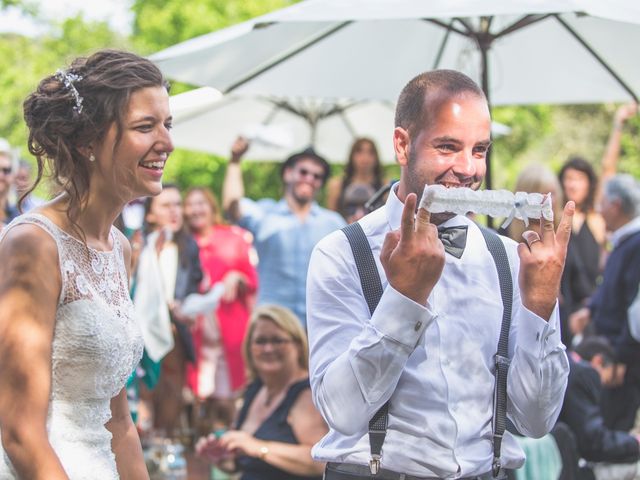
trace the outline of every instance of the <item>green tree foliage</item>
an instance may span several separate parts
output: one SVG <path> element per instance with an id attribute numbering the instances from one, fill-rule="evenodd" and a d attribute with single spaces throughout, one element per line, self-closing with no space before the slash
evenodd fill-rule
<path id="1" fill-rule="evenodd" d="M 53 27 L 50 33 L 40 37 L 33 38 L 12 34 L 0 35 L 0 98 L 0 136 L 8 139 L 11 144 L 19 148 L 24 158 L 29 158 L 27 148 L 27 132 L 23 121 L 22 104 L 27 95 L 34 90 L 41 79 L 67 64 L 70 60 L 79 55 L 87 54 L 101 47 L 126 47 L 128 41 L 112 32 L 105 22 L 87 22 L 80 16 L 66 19 Z"/>
<path id="2" fill-rule="evenodd" d="M 198 0 L 186 2 L 182 0 L 134 0 L 132 7 L 135 16 L 134 20 L 133 39 L 136 47 L 143 53 L 151 53 L 188 39 L 220 29 L 295 3 L 298 0 Z"/>
<path id="3" fill-rule="evenodd" d="M 495 109 L 493 113 L 496 120 L 512 127 L 512 134 L 495 140 L 493 148 L 494 188 L 513 188 L 518 174 L 523 167 L 530 163 L 542 163 L 557 172 L 565 161 L 572 156 L 581 156 L 594 165 L 598 172 L 611 129 L 613 119 L 617 105 L 602 105 L 531 106 L 527 107 L 503 107 Z M 640 155 L 639 135 L 640 117 L 635 117 L 626 123 L 623 135 L 618 171 L 630 173 L 640 179 L 640 166 L 638 162 Z"/>
<path id="4" fill-rule="evenodd" d="M 515 179 L 521 167 L 521 158 L 532 144 L 539 138 L 549 133 L 551 126 L 552 107 L 546 106 L 528 106 L 526 107 L 504 107 L 494 108 L 492 113 L 494 121 L 504 124 L 510 128 L 511 132 L 507 135 L 495 138 L 492 147 L 492 172 L 493 188 L 509 188 L 513 186 L 508 184 Z"/>
<path id="5" fill-rule="evenodd" d="M 21 7 L 23 3 L 21 0 L 0 0 L 0 8 L 13 7 Z"/>
<path id="6" fill-rule="evenodd" d="M 620 170 L 626 172 L 633 174 L 638 179 L 640 179 L 640 124 L 640 117 L 636 117 L 628 122 L 626 133 L 622 139 Z"/>

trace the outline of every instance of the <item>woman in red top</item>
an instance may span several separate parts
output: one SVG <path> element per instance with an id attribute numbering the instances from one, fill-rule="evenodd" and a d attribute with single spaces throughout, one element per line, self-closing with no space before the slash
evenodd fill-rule
<path id="1" fill-rule="evenodd" d="M 197 414 L 208 428 L 217 423 L 220 427 L 227 426 L 233 418 L 233 402 L 237 393 L 245 384 L 245 369 L 241 349 L 257 286 L 256 257 L 252 247 L 250 233 L 238 227 L 224 224 L 214 195 L 207 188 L 197 187 L 189 190 L 185 197 L 184 208 L 186 221 L 199 246 L 201 264 L 204 275 L 203 288 L 207 290 L 220 283 L 225 287 L 217 310 L 210 315 L 200 316 L 193 330 L 197 359 L 196 364 L 188 373 L 188 383 L 195 395 L 205 406 L 204 418 Z"/>

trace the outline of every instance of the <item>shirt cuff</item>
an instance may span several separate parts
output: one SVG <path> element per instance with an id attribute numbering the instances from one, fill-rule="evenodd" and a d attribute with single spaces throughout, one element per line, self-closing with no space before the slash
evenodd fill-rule
<path id="1" fill-rule="evenodd" d="M 420 305 L 397 291 L 391 285 L 387 285 L 378 305 L 371 319 L 371 325 L 380 333 L 411 349 L 415 348 L 423 334 L 424 330 L 438 317 L 428 306 Z"/>
<path id="2" fill-rule="evenodd" d="M 522 305 L 519 312 L 518 323 L 517 346 L 536 358 L 543 358 L 551 352 L 556 350 L 562 345 L 561 340 L 559 320 L 559 308 L 557 300 L 556 304 L 548 322 L 526 308 Z"/>

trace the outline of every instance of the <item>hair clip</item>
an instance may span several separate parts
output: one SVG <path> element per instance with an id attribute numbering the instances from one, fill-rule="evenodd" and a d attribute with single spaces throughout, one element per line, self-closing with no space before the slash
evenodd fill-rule
<path id="1" fill-rule="evenodd" d="M 82 111 L 83 107 L 83 97 L 80 95 L 75 86 L 74 83 L 83 79 L 83 77 L 79 75 L 62 70 L 58 70 L 55 75 L 58 80 L 63 83 L 66 89 L 70 91 L 73 96 L 75 100 L 75 105 L 73 108 L 79 115 Z"/>

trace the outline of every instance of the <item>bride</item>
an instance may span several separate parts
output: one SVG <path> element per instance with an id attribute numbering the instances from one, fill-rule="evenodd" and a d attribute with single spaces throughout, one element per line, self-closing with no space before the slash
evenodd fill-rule
<path id="1" fill-rule="evenodd" d="M 76 59 L 68 69 L 46 77 L 24 103 L 24 114 L 29 132 L 29 151 L 38 158 L 38 183 L 46 166 L 62 192 L 52 201 L 14 220 L 1 232 L 0 248 L 0 478 L 95 480 L 148 479 L 138 436 L 129 414 L 124 384 L 142 355 L 142 342 L 128 294 L 128 267 L 131 254 L 129 242 L 112 224 L 124 205 L 132 198 L 159 194 L 164 164 L 173 148 L 169 133 L 171 122 L 166 85 L 159 70 L 149 61 L 131 53 L 104 49 L 88 58 Z"/>

